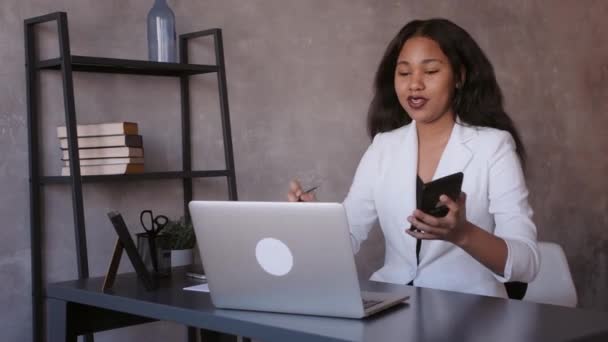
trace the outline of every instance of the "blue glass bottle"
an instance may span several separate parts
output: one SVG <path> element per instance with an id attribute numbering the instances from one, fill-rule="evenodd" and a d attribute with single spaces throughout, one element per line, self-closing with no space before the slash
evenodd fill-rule
<path id="1" fill-rule="evenodd" d="M 176 36 L 175 29 L 175 17 L 173 12 L 166 2 L 166 0 L 156 0 L 149 12 L 147 18 L 148 48 L 149 56 L 149 60 L 163 62 L 177 62 Z"/>

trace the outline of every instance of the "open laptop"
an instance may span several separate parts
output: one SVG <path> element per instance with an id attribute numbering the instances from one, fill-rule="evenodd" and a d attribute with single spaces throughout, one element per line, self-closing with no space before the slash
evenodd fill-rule
<path id="1" fill-rule="evenodd" d="M 247 202 L 221 201 L 191 201 L 189 207 L 213 303 L 218 308 L 240 309 L 354 318 L 364 317 L 405 301 L 408 297 L 401 294 L 361 292 L 358 279 L 345 210 L 341 204 L 333 203 Z"/>

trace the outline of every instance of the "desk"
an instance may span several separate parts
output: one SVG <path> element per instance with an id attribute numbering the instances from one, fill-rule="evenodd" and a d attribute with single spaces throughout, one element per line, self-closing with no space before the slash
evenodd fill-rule
<path id="1" fill-rule="evenodd" d="M 160 320 L 172 321 L 188 326 L 207 329 L 224 333 L 249 337 L 266 342 L 281 341 L 444 341 L 568 341 L 608 341 L 608 313 L 597 312 L 437 290 L 370 282 L 361 285 L 368 290 L 394 291 L 411 295 L 410 302 L 366 319 L 359 320 L 215 309 L 208 294 L 182 290 L 184 286 L 195 285 L 195 281 L 186 278 L 184 268 L 173 272 L 171 278 L 164 279 L 156 291 L 148 292 L 137 282 L 135 274 L 118 275 L 111 293 L 101 292 L 103 277 L 57 283 L 47 285 L 48 324 L 51 342 L 64 341 L 75 341 L 77 335 Z"/>

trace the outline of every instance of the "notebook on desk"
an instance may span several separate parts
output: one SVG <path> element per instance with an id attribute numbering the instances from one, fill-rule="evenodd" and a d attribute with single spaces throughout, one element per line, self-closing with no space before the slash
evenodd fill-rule
<path id="1" fill-rule="evenodd" d="M 402 302 L 408 298 L 401 294 L 366 292 L 360 290 L 347 220 L 343 206 L 337 203 L 242 202 L 226 201 L 191 201 L 189 207 L 213 303 L 218 308 L 240 309 L 354 318 L 365 317 Z"/>

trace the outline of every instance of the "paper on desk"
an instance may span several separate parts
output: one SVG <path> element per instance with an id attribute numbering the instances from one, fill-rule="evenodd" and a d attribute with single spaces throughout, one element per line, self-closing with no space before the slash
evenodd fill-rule
<path id="1" fill-rule="evenodd" d="M 204 283 L 204 284 L 195 285 L 195 286 L 186 287 L 182 290 L 194 291 L 201 292 L 210 292 L 208 285 L 208 283 Z"/>

